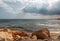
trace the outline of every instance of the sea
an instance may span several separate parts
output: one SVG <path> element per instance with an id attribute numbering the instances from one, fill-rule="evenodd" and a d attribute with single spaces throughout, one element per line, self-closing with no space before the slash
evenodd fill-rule
<path id="1" fill-rule="evenodd" d="M 4 28 L 5 27 L 13 29 L 17 29 L 22 30 L 29 32 L 33 32 L 39 30 L 43 28 L 49 28 L 47 29 L 51 32 L 49 33 L 59 33 L 60 31 L 60 20 L 50 19 L 0 19 L 0 28 Z"/>

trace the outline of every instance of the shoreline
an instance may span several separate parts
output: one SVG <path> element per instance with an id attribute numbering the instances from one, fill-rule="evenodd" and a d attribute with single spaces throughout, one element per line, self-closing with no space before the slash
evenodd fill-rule
<path id="1" fill-rule="evenodd" d="M 29 38 L 31 36 L 32 33 L 33 32 L 29 33 L 29 32 L 27 32 L 21 29 L 20 31 L 19 29 L 15 29 L 15 30 L 9 28 L 5 28 L 5 31 L 4 28 L 0 28 L 0 38 L 1 38 L 1 35 L 4 35 L 5 36 L 5 34 L 2 33 L 2 34 L 1 33 L 2 30 L 5 33 L 6 32 L 7 35 L 8 35 L 9 38 L 9 34 L 11 36 L 11 32 L 16 33 L 17 30 L 19 34 L 20 32 L 23 32 L 22 34 L 24 35 L 23 33 L 26 33 L 27 35 L 30 35 L 28 37 L 20 37 L 20 36 L 17 36 L 18 39 L 20 37 L 20 40 L 19 41 L 58 41 L 59 39 L 57 39 L 60 36 L 60 33 L 56 33 L 54 32 L 54 33 L 50 33 L 50 38 L 49 39 L 43 39 L 43 40 L 42 39 L 39 39 L 37 40 L 37 37 L 36 36 L 33 36 L 33 38 L 31 39 Z M 42 29 L 43 31 L 46 32 L 44 31 L 44 28 Z M 8 34 L 7 34 L 8 33 Z M 9 33 L 10 33 L 10 34 Z M 15 38 L 15 37 L 14 38 Z"/>

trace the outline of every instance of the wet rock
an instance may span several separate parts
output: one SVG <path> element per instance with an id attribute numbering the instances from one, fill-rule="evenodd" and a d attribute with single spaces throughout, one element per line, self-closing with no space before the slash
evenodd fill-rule
<path id="1" fill-rule="evenodd" d="M 46 39 L 50 38 L 50 33 L 48 29 L 47 28 L 43 28 L 43 29 L 36 31 L 32 33 L 31 38 L 35 35 L 36 35 L 37 39 Z"/>

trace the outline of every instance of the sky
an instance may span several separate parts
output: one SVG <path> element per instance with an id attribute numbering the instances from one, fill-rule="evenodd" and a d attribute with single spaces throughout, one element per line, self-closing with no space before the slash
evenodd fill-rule
<path id="1" fill-rule="evenodd" d="M 0 19 L 49 19 L 60 18 L 60 0 L 0 0 Z"/>

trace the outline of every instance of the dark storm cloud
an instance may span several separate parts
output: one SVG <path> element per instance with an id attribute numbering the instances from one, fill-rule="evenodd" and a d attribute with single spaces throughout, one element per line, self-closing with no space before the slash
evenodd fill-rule
<path id="1" fill-rule="evenodd" d="M 43 5 L 41 8 L 37 9 L 36 7 L 31 7 L 25 8 L 22 10 L 26 13 L 34 13 L 47 15 L 60 15 L 60 1 L 56 2 L 56 3 L 52 5 L 51 9 L 47 8 L 49 5 L 47 6 Z"/>
<path id="2" fill-rule="evenodd" d="M 27 13 L 38 13 L 40 11 L 38 9 L 34 7 L 29 7 L 31 8 L 27 7 L 29 8 L 24 8 L 23 11 Z"/>
<path id="3" fill-rule="evenodd" d="M 22 10 L 26 13 L 32 13 L 43 14 L 47 14 L 48 13 L 48 9 L 44 8 L 36 9 L 38 8 L 27 8 L 26 10 L 26 8 Z"/>
<path id="4" fill-rule="evenodd" d="M 50 11 L 49 9 L 49 14 L 53 14 L 60 15 L 60 1 L 59 1 L 52 6 L 53 7 Z"/>

